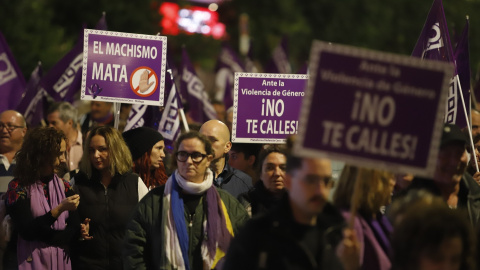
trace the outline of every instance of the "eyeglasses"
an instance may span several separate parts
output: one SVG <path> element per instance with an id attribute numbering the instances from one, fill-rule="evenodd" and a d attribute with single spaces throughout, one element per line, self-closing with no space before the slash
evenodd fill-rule
<path id="1" fill-rule="evenodd" d="M 199 152 L 195 152 L 189 153 L 185 151 L 180 151 L 176 153 L 175 152 L 176 159 L 181 162 L 183 162 L 187 161 L 190 156 L 192 160 L 195 163 L 200 163 L 207 155 Z"/>
<path id="2" fill-rule="evenodd" d="M 4 129 L 5 128 L 6 128 L 8 132 L 13 132 L 15 129 L 20 128 L 24 128 L 24 126 L 20 126 L 8 124 L 0 123 L 0 131 Z"/>

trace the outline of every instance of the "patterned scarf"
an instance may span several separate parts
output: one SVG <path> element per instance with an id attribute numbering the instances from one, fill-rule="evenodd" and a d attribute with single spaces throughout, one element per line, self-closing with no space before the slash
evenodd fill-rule
<path id="1" fill-rule="evenodd" d="M 163 269 L 191 269 L 188 256 L 189 242 L 187 227 L 184 215 L 184 204 L 180 194 L 182 192 L 190 194 L 204 194 L 204 198 L 206 205 L 206 213 L 203 213 L 203 233 L 204 235 L 201 247 L 204 269 L 221 268 L 222 262 L 231 240 L 233 236 L 233 228 L 226 208 L 217 191 L 213 185 L 213 173 L 207 169 L 205 181 L 199 184 L 186 181 L 177 171 L 169 178 L 166 184 L 163 198 L 162 221 L 162 235 L 165 235 L 165 252 L 162 258 Z"/>

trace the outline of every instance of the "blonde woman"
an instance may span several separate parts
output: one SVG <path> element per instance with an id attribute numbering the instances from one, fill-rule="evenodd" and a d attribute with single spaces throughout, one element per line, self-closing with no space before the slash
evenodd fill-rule
<path id="1" fill-rule="evenodd" d="M 389 221 L 381 212 L 381 208 L 390 203 L 394 182 L 393 174 L 383 171 L 371 169 L 358 168 L 350 165 L 346 165 L 343 170 L 336 190 L 333 198 L 333 202 L 336 207 L 341 210 L 346 221 L 352 224 L 360 244 L 360 261 L 361 269 L 377 270 L 390 270 L 391 264 L 389 256 L 390 252 L 390 243 L 389 239 L 392 231 L 392 227 Z"/>
<path id="2" fill-rule="evenodd" d="M 109 126 L 100 126 L 91 130 L 86 140 L 83 157 L 80 166 L 80 171 L 74 178 L 74 189 L 82 198 L 78 210 L 82 223 L 82 238 L 76 243 L 73 258 L 73 269 L 122 269 L 122 260 L 121 249 L 127 223 L 132 212 L 137 203 L 148 191 L 142 179 L 136 174 L 131 171 L 132 160 L 130 152 L 119 131 Z"/>

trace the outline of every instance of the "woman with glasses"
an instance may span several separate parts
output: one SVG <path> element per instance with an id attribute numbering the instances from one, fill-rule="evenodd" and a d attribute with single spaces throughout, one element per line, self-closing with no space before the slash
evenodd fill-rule
<path id="1" fill-rule="evenodd" d="M 55 173 L 60 164 L 66 162 L 66 138 L 63 133 L 52 128 L 42 127 L 29 131 L 26 136 L 21 148 L 16 157 L 17 163 L 14 173 L 15 178 L 9 183 L 6 199 L 7 212 L 11 217 L 15 228 L 18 232 L 17 253 L 18 269 L 71 269 L 70 256 L 68 247 L 71 241 L 80 234 L 80 220 L 76 210 L 80 199 L 79 195 L 75 194 L 69 183 L 59 178 Z"/>
<path id="2" fill-rule="evenodd" d="M 149 190 L 164 184 L 168 178 L 167 174 L 166 174 L 163 160 L 165 157 L 165 145 L 163 136 L 157 131 L 151 128 L 145 127 L 140 127 L 126 131 L 122 134 L 132 155 L 133 163 L 133 171 L 141 177 Z"/>
<path id="3" fill-rule="evenodd" d="M 225 191 L 218 189 L 213 185 L 213 172 L 208 168 L 213 158 L 213 150 L 207 137 L 195 131 L 191 131 L 180 136 L 176 142 L 174 156 L 176 169 L 165 185 L 154 189 L 147 194 L 137 207 L 132 219 L 128 225 L 124 250 L 124 269 L 212 269 L 220 267 L 231 240 L 238 229 L 248 218 L 248 214 L 235 198 Z"/>
<path id="4" fill-rule="evenodd" d="M 287 155 L 287 150 L 285 147 L 277 145 L 271 145 L 261 151 L 259 155 L 257 171 L 258 179 L 252 189 L 246 193 L 240 195 L 239 200 L 245 207 L 251 216 L 265 213 L 280 201 L 281 197 L 285 193 L 285 189 L 284 185 L 286 165 Z"/>
<path id="5" fill-rule="evenodd" d="M 391 196 L 395 184 L 394 175 L 389 172 L 371 169 L 359 168 L 345 164 L 333 197 L 333 203 L 342 213 L 344 217 L 353 227 L 360 245 L 360 261 L 361 269 L 378 270 L 389 270 L 391 267 L 391 262 L 389 256 L 391 254 L 390 239 L 392 231 L 392 226 L 381 210 L 385 206 L 391 203 Z"/>
<path id="6" fill-rule="evenodd" d="M 79 173 L 73 179 L 75 189 L 82 199 L 78 209 L 82 223 L 81 239 L 74 244 L 73 269 L 122 269 L 122 245 L 125 234 L 126 225 L 137 203 L 148 191 L 142 179 L 136 174 L 131 171 L 132 161 L 130 152 L 119 131 L 109 126 L 100 126 L 92 129 L 86 140 Z"/>

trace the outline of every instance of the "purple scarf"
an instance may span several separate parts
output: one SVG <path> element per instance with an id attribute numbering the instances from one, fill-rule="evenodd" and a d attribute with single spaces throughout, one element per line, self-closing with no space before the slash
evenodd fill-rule
<path id="1" fill-rule="evenodd" d="M 70 270 L 71 266 L 70 259 L 62 248 L 51 246 L 39 241 L 26 241 L 19 235 L 17 246 L 17 258 L 19 266 L 19 270 L 48 269 Z M 66 198 L 65 191 L 65 187 L 62 180 L 55 174 L 53 179 L 48 182 L 48 194 L 50 205 L 45 196 L 42 182 L 38 181 L 27 188 L 28 196 L 30 200 L 31 211 L 34 218 L 44 215 L 61 203 L 62 200 Z M 63 230 L 66 226 L 66 220 L 68 216 L 68 211 L 64 211 L 57 219 L 52 226 L 54 230 Z"/>

